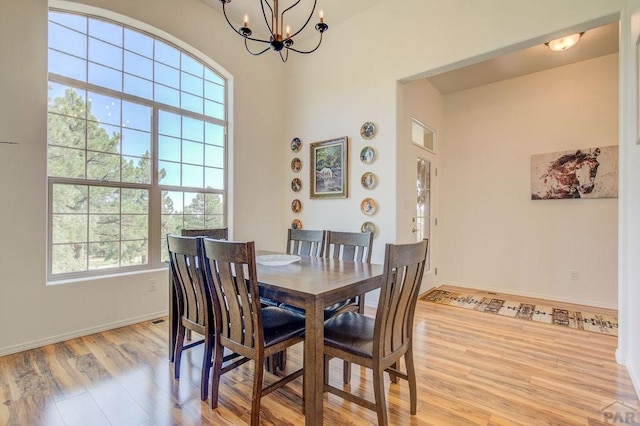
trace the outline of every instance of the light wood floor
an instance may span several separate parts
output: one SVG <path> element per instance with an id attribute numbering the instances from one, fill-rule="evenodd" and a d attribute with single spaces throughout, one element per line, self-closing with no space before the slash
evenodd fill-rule
<path id="1" fill-rule="evenodd" d="M 406 381 L 386 386 L 391 425 L 606 425 L 603 409 L 617 401 L 636 408 L 638 401 L 625 368 L 616 364 L 614 356 L 617 342 L 615 337 L 503 317 L 421 301 L 417 304 L 415 324 L 415 358 L 418 369 L 418 414 L 410 416 Z M 219 408 L 211 410 L 207 401 L 201 403 L 199 395 L 200 348 L 183 357 L 181 380 L 173 380 L 173 367 L 167 359 L 167 320 L 159 323 L 146 322 L 0 358 L 0 425 L 185 425 L 206 424 L 229 425 L 246 424 L 249 418 L 252 363 L 223 376 Z M 262 399 L 261 419 L 265 425 L 301 425 L 305 421 L 301 409 L 301 378 L 286 387 Z M 375 413 L 334 396 L 325 396 L 325 425 L 370 425 L 376 423 Z M 351 389 L 372 399 L 371 373 L 354 366 Z M 297 368 L 301 362 L 301 345 L 289 351 L 288 368 Z M 341 384 L 341 363 L 333 360 L 331 382 Z"/>

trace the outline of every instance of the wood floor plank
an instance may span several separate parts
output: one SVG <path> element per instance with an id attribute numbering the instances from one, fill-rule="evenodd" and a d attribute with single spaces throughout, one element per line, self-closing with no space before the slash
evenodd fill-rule
<path id="1" fill-rule="evenodd" d="M 409 414 L 409 386 L 403 381 L 393 385 L 385 376 L 385 389 L 391 425 L 606 425 L 601 409 L 616 400 L 636 408 L 640 405 L 626 369 L 615 362 L 616 337 L 500 316 L 449 306 L 418 301 L 415 317 L 414 355 L 418 380 L 418 404 L 416 417 Z M 173 379 L 173 364 L 167 360 L 167 320 L 149 321 L 0 358 L 0 425 L 112 424 L 161 425 L 245 425 L 249 419 L 253 362 L 248 363 L 222 377 L 218 409 L 211 410 L 209 401 L 200 401 L 200 370 L 202 362 L 202 346 L 184 352 L 180 380 Z M 264 425 L 298 425 L 303 423 L 302 400 L 302 379 L 298 380 L 262 399 L 261 420 Z M 324 397 L 324 424 L 363 426 L 377 423 L 375 413 L 333 395 Z M 369 370 L 353 365 L 351 384 L 344 389 L 373 400 L 372 374 Z M 302 345 L 289 349 L 287 368 L 295 369 L 302 365 Z M 342 387 L 342 363 L 333 359 L 330 365 L 330 382 L 336 386 Z M 266 373 L 266 383 L 276 378 Z"/>

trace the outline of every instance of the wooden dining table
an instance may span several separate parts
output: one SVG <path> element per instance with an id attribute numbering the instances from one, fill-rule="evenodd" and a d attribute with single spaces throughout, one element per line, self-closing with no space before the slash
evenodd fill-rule
<path id="1" fill-rule="evenodd" d="M 257 263 L 257 272 L 261 296 L 306 310 L 305 321 L 306 332 L 304 346 L 304 407 L 306 425 L 323 425 L 323 389 L 324 375 L 323 371 L 324 331 L 324 308 L 333 304 L 381 287 L 382 282 L 383 265 L 314 257 L 301 257 L 301 260 L 286 265 L 270 266 Z M 175 294 L 170 304 L 170 353 L 175 343 L 177 326 Z M 280 254 L 266 251 L 258 251 L 256 255 L 271 254 Z"/>

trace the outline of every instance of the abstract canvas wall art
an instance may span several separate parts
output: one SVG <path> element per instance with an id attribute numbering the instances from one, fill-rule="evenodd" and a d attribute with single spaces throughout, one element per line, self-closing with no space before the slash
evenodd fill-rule
<path id="1" fill-rule="evenodd" d="M 618 146 L 607 146 L 567 151 L 532 155 L 531 162 L 531 200 L 552 199 L 583 198 L 618 198 Z"/>

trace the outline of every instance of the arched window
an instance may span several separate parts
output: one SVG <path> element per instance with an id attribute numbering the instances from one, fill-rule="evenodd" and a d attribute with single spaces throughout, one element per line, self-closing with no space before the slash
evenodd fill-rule
<path id="1" fill-rule="evenodd" d="M 227 175 L 226 110 L 227 84 L 222 75 L 193 56 L 168 42 L 136 29 L 98 17 L 52 9 L 49 13 L 48 170 L 48 279 L 54 280 L 160 267 L 166 257 L 166 233 L 179 233 L 181 228 L 214 228 L 226 226 Z"/>

